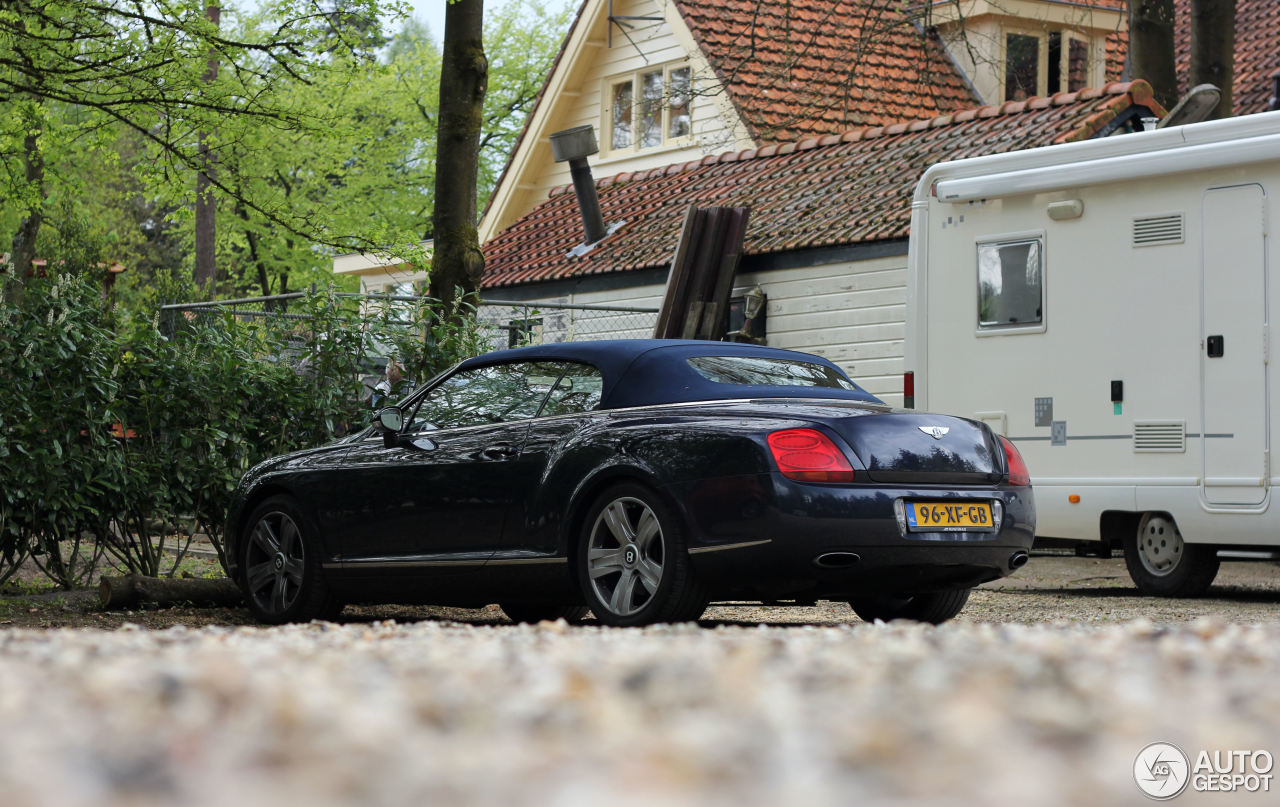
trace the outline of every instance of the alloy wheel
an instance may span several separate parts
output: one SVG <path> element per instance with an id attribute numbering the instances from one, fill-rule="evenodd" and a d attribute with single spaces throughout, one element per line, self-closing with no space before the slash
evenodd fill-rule
<path id="1" fill-rule="evenodd" d="M 592 589 L 597 599 L 615 615 L 629 616 L 642 610 L 657 594 L 663 575 L 666 551 L 661 525 L 654 511 L 645 502 L 633 497 L 620 497 L 609 503 L 598 515 L 591 529 L 587 551 L 587 571 Z"/>
<path id="2" fill-rule="evenodd" d="M 251 531 L 245 558 L 247 589 L 257 606 L 265 612 L 277 616 L 282 616 L 297 602 L 304 581 L 305 561 L 305 549 L 298 525 L 287 513 L 276 510 L 263 514 Z"/>

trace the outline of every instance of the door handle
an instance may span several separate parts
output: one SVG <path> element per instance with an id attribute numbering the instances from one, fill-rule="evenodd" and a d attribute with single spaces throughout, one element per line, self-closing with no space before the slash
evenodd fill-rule
<path id="1" fill-rule="evenodd" d="M 519 450 L 516 446 L 509 444 L 497 444 L 484 448 L 481 452 L 482 456 L 488 459 L 505 459 L 514 457 L 519 454 Z"/>
<path id="2" fill-rule="evenodd" d="M 1206 338 L 1207 354 L 1209 358 L 1218 358 L 1224 355 L 1224 335 L 1213 335 Z"/>

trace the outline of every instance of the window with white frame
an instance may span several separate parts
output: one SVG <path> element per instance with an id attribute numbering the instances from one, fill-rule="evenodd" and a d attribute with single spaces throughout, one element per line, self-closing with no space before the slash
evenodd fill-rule
<path id="1" fill-rule="evenodd" d="M 1044 321 L 1043 240 L 1039 236 L 978 244 L 978 325 L 981 330 L 1042 325 Z"/>
<path id="2" fill-rule="evenodd" d="M 1005 30 L 1004 46 L 1003 101 L 1019 101 L 1034 96 L 1047 96 L 1062 91 L 1075 92 L 1091 85 L 1093 70 L 1093 53 L 1089 38 L 1077 32 L 1066 30 L 1055 31 Z"/>
<path id="3" fill-rule="evenodd" d="M 605 141 L 608 151 L 616 153 L 656 148 L 681 141 L 691 135 L 692 74 L 689 66 L 678 63 L 649 68 L 607 80 L 605 84 Z"/>

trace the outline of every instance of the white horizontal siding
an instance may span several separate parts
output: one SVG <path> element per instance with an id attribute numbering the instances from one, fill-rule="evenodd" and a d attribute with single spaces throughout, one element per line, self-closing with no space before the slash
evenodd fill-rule
<path id="1" fill-rule="evenodd" d="M 759 283 L 768 296 L 767 339 L 771 346 L 814 353 L 838 364 L 860 385 L 892 405 L 902 405 L 902 389 L 906 256 L 892 257 L 741 275 L 735 284 L 740 288 Z"/>
<path id="2" fill-rule="evenodd" d="M 902 405 L 902 387 L 906 257 L 902 256 L 739 275 L 734 286 L 740 293 L 758 283 L 768 295 L 767 342 L 770 346 L 813 353 L 833 361 L 863 387 L 892 405 Z M 540 309 L 544 322 L 543 338 L 547 341 L 570 339 L 648 338 L 657 316 L 547 308 Z M 530 307 L 559 303 L 659 308 L 666 290 L 663 284 L 654 284 L 541 298 Z"/>

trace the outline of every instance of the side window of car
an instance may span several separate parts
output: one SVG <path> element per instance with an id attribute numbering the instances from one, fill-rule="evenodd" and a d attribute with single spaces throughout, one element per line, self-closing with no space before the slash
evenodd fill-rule
<path id="1" fill-rule="evenodd" d="M 545 403 L 541 415 L 546 416 L 573 414 L 588 411 L 596 408 L 600 402 L 602 393 L 603 379 L 599 370 L 591 365 L 567 362 L 562 365 L 564 369 L 563 374 L 556 383 Z"/>
<path id="2" fill-rule="evenodd" d="M 418 406 L 409 428 L 410 432 L 418 432 L 504 422 L 530 418 L 537 414 L 549 392 L 561 376 L 562 368 L 559 363 L 537 362 L 522 362 L 470 369 L 455 374 L 427 393 Z"/>

